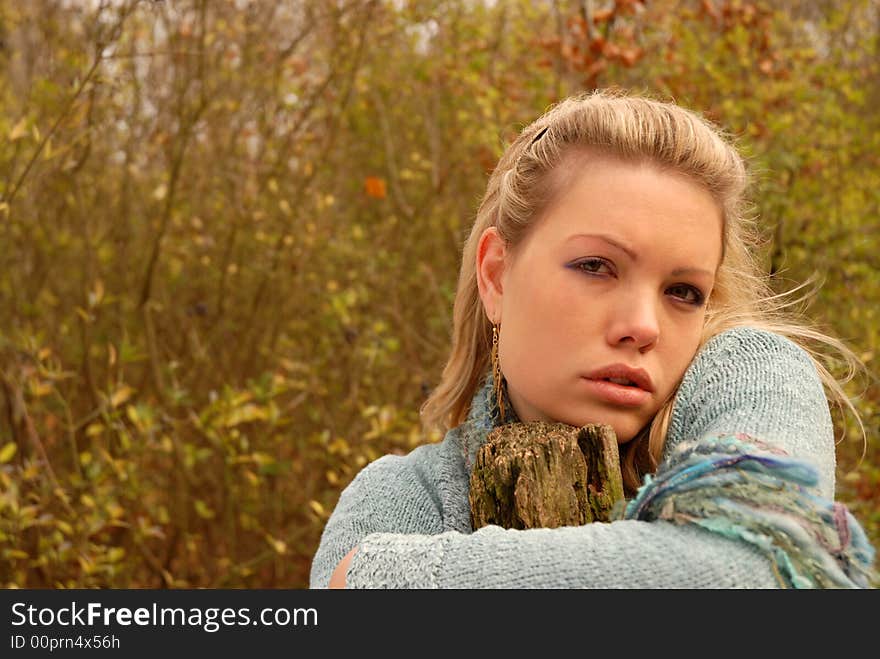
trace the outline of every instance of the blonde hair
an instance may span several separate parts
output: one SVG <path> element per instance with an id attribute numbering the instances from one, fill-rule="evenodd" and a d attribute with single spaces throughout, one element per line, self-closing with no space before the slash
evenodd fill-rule
<path id="1" fill-rule="evenodd" d="M 709 302 L 700 346 L 723 330 L 746 325 L 776 332 L 800 343 L 811 357 L 831 399 L 842 409 L 846 407 L 862 422 L 842 387 L 862 364 L 844 344 L 813 327 L 801 316 L 787 310 L 805 298 L 785 300 L 802 286 L 782 295 L 775 295 L 754 253 L 762 243 L 745 201 L 749 180 L 744 160 L 720 130 L 695 113 L 674 104 L 625 94 L 599 91 L 575 96 L 558 103 L 526 128 L 509 144 L 491 175 L 463 254 L 453 312 L 452 350 L 439 382 L 419 411 L 426 429 L 444 432 L 466 420 L 472 398 L 488 372 L 492 325 L 484 312 L 477 285 L 476 258 L 478 241 L 486 228 L 494 226 L 507 245 L 514 250 L 565 185 L 559 175 L 574 155 L 585 159 L 596 153 L 634 162 L 645 162 L 690 177 L 710 191 L 721 209 L 723 221 L 722 258 Z M 675 394 L 674 390 L 651 421 L 633 440 L 621 446 L 621 464 L 626 490 L 632 494 L 641 484 L 643 474 L 655 471 L 662 452 Z M 821 362 L 830 356 L 810 343 L 829 348 L 843 359 L 848 371 L 839 382 Z"/>

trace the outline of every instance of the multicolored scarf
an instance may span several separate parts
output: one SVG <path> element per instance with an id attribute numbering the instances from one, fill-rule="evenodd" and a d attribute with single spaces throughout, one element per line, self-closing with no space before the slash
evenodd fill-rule
<path id="1" fill-rule="evenodd" d="M 754 546 L 770 558 L 780 585 L 790 588 L 870 588 L 875 575 L 872 566 L 875 552 L 860 525 L 843 504 L 828 500 L 818 495 L 818 473 L 810 464 L 792 458 L 754 437 L 740 433 L 703 437 L 698 440 L 679 444 L 659 467 L 655 475 L 648 475 L 636 496 L 626 507 L 624 518 L 650 521 L 660 519 L 677 524 L 693 524 L 714 533 L 744 541 Z"/>

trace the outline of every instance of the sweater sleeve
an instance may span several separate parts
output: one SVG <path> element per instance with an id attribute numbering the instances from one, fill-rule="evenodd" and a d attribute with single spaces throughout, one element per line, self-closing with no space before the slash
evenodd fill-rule
<path id="1" fill-rule="evenodd" d="M 679 524 L 658 518 L 617 520 L 611 523 L 552 529 L 509 530 L 490 525 L 470 534 L 449 532 L 432 535 L 419 532 L 372 533 L 362 539 L 347 575 L 348 587 L 465 588 L 767 588 L 779 586 L 775 564 L 759 546 L 691 524 Z M 697 355 L 679 389 L 669 435 L 671 448 L 683 441 L 697 441 L 718 432 L 747 432 L 817 470 L 825 493 L 831 493 L 834 459 L 828 406 L 818 375 L 807 354 L 787 339 L 758 330 L 740 329 L 717 336 Z"/>
<path id="2" fill-rule="evenodd" d="M 811 463 L 818 472 L 820 495 L 831 498 L 834 493 L 835 455 L 832 420 L 821 380 L 809 355 L 794 342 L 778 334 L 746 327 L 722 332 L 706 344 L 682 379 L 668 430 L 663 456 L 668 458 L 679 444 L 712 435 L 741 433 L 750 435 L 794 457 Z"/>
<path id="3" fill-rule="evenodd" d="M 327 588 L 333 571 L 343 557 L 368 534 L 381 532 L 394 533 L 425 534 L 429 536 L 440 532 L 442 523 L 439 500 L 427 485 L 423 471 L 423 463 L 431 452 L 437 450 L 438 445 L 426 445 L 416 449 L 406 457 L 387 455 L 367 465 L 342 492 L 336 507 L 325 527 L 311 567 L 310 588 Z"/>

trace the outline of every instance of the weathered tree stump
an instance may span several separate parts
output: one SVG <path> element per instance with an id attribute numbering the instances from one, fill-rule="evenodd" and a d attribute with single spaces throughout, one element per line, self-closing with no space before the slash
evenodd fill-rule
<path id="1" fill-rule="evenodd" d="M 531 422 L 506 424 L 490 432 L 486 443 L 477 454 L 470 484 L 471 521 L 474 529 L 490 524 L 517 529 L 575 526 L 597 521 L 610 521 L 616 503 L 624 499 L 616 435 L 610 426 L 591 424 L 580 428 L 560 423 Z"/>

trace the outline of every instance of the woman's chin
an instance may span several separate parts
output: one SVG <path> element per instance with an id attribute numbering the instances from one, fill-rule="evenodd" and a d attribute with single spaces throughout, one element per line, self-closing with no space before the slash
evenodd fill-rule
<path id="1" fill-rule="evenodd" d="M 641 426 L 636 427 L 636 424 L 628 423 L 617 423 L 612 420 L 601 421 L 580 419 L 574 422 L 564 422 L 577 427 L 581 427 L 592 424 L 601 425 L 608 425 L 614 430 L 618 445 L 623 445 L 629 442 L 637 436 L 641 430 Z"/>
<path id="2" fill-rule="evenodd" d="M 563 423 L 571 426 L 580 427 L 593 424 L 600 425 L 608 425 L 613 428 L 619 445 L 626 444 L 640 434 L 643 426 L 638 419 L 628 418 L 626 414 L 620 415 L 610 414 L 604 410 L 597 410 L 592 413 L 585 414 L 583 409 L 572 411 L 559 410 L 553 411 L 539 411 L 533 407 L 530 414 L 522 414 L 515 408 L 518 417 L 524 422 L 535 421 L 542 421 L 552 423 Z"/>

